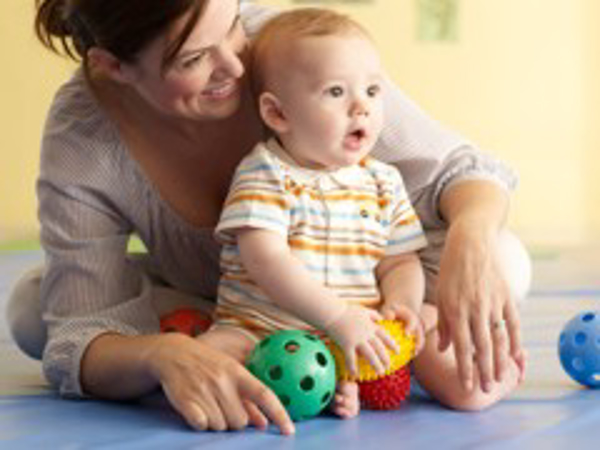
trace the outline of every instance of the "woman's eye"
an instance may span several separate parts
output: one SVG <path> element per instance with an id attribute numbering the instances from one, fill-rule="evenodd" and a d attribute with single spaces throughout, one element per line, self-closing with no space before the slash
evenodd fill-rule
<path id="1" fill-rule="evenodd" d="M 344 91 L 342 87 L 338 86 L 334 86 L 330 88 L 327 90 L 328 94 L 334 97 L 339 97 L 343 95 Z"/>
<path id="2" fill-rule="evenodd" d="M 205 50 L 202 50 L 197 52 L 186 55 L 178 59 L 175 66 L 178 70 L 189 70 L 194 68 L 203 61 L 207 53 Z"/>
<path id="3" fill-rule="evenodd" d="M 379 85 L 371 85 L 373 86 L 369 86 L 367 90 L 367 95 L 370 97 L 374 97 L 380 93 L 381 89 Z"/>
<path id="4" fill-rule="evenodd" d="M 195 66 L 202 60 L 202 55 L 200 54 L 182 61 L 182 65 L 181 63 L 182 68 L 187 69 L 193 68 Z"/>

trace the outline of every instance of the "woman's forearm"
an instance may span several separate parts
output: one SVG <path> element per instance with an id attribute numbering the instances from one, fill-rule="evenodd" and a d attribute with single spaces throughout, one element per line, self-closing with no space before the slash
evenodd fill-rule
<path id="1" fill-rule="evenodd" d="M 450 187 L 442 193 L 439 206 L 441 215 L 451 226 L 460 223 L 469 226 L 474 226 L 481 230 L 500 231 L 505 225 L 509 207 L 509 194 L 494 182 L 485 180 L 467 180 Z"/>
<path id="2" fill-rule="evenodd" d="M 81 362 L 81 382 L 83 390 L 86 394 L 102 398 L 116 400 L 124 400 L 137 398 L 154 390 L 159 386 L 158 378 L 153 369 L 153 363 L 157 362 L 162 349 L 169 345 L 169 342 L 181 338 L 175 335 L 125 336 L 109 333 L 98 336 L 88 347 Z M 180 336 L 185 339 L 190 338 Z"/>

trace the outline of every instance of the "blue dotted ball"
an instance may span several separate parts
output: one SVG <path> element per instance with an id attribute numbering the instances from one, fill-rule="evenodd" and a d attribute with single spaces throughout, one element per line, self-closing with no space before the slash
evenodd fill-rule
<path id="1" fill-rule="evenodd" d="M 591 388 L 600 388 L 600 311 L 595 312 L 584 312 L 577 315 L 568 322 L 560 335 L 558 347 L 561 363 L 565 371 L 576 381 Z"/>

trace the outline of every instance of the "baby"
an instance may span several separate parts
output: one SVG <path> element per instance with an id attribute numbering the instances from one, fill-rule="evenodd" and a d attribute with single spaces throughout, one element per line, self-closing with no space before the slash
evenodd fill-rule
<path id="1" fill-rule="evenodd" d="M 378 54 L 367 32 L 350 18 L 328 10 L 305 8 L 282 13 L 266 24 L 253 44 L 252 71 L 261 117 L 273 136 L 259 145 L 239 164 L 215 234 L 223 245 L 221 260 L 222 275 L 214 327 L 200 338 L 243 361 L 259 339 L 280 329 L 309 329 L 333 339 L 343 351 L 350 371 L 355 373 L 358 355 L 366 358 L 378 373 L 384 373 L 390 362 L 388 350 L 398 351 L 397 344 L 377 321 L 383 318 L 402 320 L 421 346 L 424 332 L 418 315 L 424 298 L 424 278 L 416 251 L 427 243 L 397 169 L 368 157 L 383 127 L 382 87 L 383 74 Z M 342 418 L 356 417 L 360 408 L 356 383 L 344 382 L 339 385 L 331 408 Z"/>

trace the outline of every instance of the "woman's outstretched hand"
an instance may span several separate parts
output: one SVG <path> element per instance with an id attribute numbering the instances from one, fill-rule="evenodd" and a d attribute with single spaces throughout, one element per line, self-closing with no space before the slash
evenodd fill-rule
<path id="1" fill-rule="evenodd" d="M 167 335 L 152 353 L 151 370 L 161 384 L 166 396 L 172 405 L 194 429 L 221 431 L 242 429 L 250 425 L 264 430 L 271 421 L 279 428 L 282 434 L 289 435 L 295 432 L 294 425 L 285 409 L 275 394 L 251 374 L 245 367 L 232 357 L 190 337 L 179 334 Z"/>
<path id="2" fill-rule="evenodd" d="M 473 226 L 456 222 L 449 228 L 441 261 L 436 294 L 439 316 L 440 351 L 444 351 L 453 345 L 456 358 L 459 376 L 465 389 L 469 391 L 473 389 L 475 381 L 474 368 L 478 369 L 480 386 L 485 393 L 492 389 L 492 382 L 502 380 L 508 366 L 509 358 L 513 359 L 524 374 L 525 357 L 521 342 L 519 314 L 499 264 L 497 247 L 498 233 L 486 233 Z"/>

